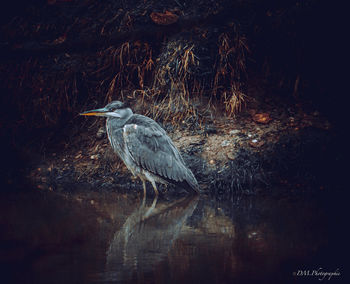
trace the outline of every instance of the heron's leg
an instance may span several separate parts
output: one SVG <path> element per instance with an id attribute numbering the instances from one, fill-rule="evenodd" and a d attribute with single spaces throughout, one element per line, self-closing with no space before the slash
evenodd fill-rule
<path id="1" fill-rule="evenodd" d="M 151 180 L 151 183 L 155 192 L 155 193 L 157 197 L 159 193 L 155 182 L 154 180 Z"/>
<path id="2" fill-rule="evenodd" d="M 143 196 L 142 205 L 144 206 L 145 205 L 146 197 L 146 184 L 144 180 L 142 178 L 143 188 Z"/>

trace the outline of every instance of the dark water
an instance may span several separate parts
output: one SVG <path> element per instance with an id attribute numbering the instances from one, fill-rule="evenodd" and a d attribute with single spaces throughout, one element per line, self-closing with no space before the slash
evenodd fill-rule
<path id="1" fill-rule="evenodd" d="M 347 225 L 343 213 L 344 199 L 335 196 L 286 198 L 258 197 L 238 197 L 228 201 L 216 201 L 208 197 L 192 197 L 170 200 L 154 199 L 150 195 L 144 203 L 141 197 L 112 193 L 82 192 L 74 194 L 64 194 L 32 192 L 3 194 L 0 203 L 0 251 L 1 283 L 255 283 L 289 283 L 319 281 L 315 276 L 293 276 L 294 271 L 319 269 L 329 272 L 339 271 L 340 276 L 333 276 L 330 281 L 343 282 L 345 271 L 344 262 L 340 255 L 344 248 L 344 229 Z"/>

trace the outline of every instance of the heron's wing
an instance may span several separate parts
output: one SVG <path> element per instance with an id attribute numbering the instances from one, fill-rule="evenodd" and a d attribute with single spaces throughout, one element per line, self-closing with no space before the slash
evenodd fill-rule
<path id="1" fill-rule="evenodd" d="M 164 178 L 179 182 L 190 179 L 189 178 L 192 174 L 186 167 L 178 151 L 164 130 L 155 123 L 146 126 L 135 124 L 125 124 L 123 134 L 125 144 L 133 160 L 138 166 Z"/>

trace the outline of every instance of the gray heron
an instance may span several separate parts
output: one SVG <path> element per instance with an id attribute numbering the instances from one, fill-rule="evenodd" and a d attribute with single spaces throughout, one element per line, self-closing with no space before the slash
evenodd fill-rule
<path id="1" fill-rule="evenodd" d="M 119 101 L 113 101 L 103 108 L 86 111 L 80 115 L 106 117 L 106 127 L 109 141 L 114 151 L 121 159 L 134 176 L 141 178 L 145 197 L 146 191 L 146 181 L 148 180 L 152 185 L 156 195 L 158 195 L 158 191 L 156 183 L 169 184 L 173 184 L 180 186 L 193 193 L 199 193 L 200 189 L 197 181 L 190 169 L 186 165 L 178 150 L 163 128 L 152 119 L 142 115 L 134 114 L 132 110 L 123 103 Z"/>

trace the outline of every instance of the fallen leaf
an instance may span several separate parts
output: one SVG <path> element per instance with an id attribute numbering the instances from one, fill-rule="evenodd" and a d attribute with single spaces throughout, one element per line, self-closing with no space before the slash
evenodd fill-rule
<path id="1" fill-rule="evenodd" d="M 65 34 L 61 36 L 53 41 L 52 44 L 56 45 L 59 44 L 64 43 L 62 42 L 66 41 L 66 35 Z"/>
<path id="2" fill-rule="evenodd" d="M 257 113 L 252 116 L 253 121 L 257 122 L 258 123 L 266 124 L 270 122 L 272 120 L 269 114 L 270 113 Z"/>
<path id="3" fill-rule="evenodd" d="M 178 15 L 175 14 L 169 11 L 165 11 L 165 13 L 153 12 L 150 15 L 151 18 L 154 23 L 161 25 L 169 25 L 174 23 L 177 22 L 178 18 L 179 18 Z"/>

